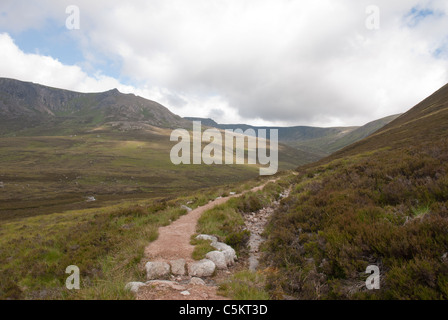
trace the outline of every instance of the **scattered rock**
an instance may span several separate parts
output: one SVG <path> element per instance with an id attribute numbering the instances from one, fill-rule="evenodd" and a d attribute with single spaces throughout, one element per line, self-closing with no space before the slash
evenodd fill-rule
<path id="1" fill-rule="evenodd" d="M 170 266 L 168 263 L 164 262 L 147 262 L 145 266 L 146 271 L 148 280 L 165 278 L 169 276 L 170 272 Z"/>
<path id="2" fill-rule="evenodd" d="M 177 260 L 173 260 L 168 263 L 171 265 L 171 273 L 174 275 L 181 275 L 181 276 L 186 274 L 186 270 L 185 265 L 186 267 L 186 261 L 183 259 L 179 259 Z"/>
<path id="3" fill-rule="evenodd" d="M 4 188 L 4 183 L 0 181 L 0 188 Z"/>
<path id="4" fill-rule="evenodd" d="M 190 285 L 204 285 L 204 286 L 206 285 L 205 281 L 200 278 L 196 277 L 192 277 L 189 282 Z"/>
<path id="5" fill-rule="evenodd" d="M 212 246 L 219 251 L 221 251 L 224 255 L 227 267 L 233 265 L 237 257 L 235 250 L 230 246 L 224 243 L 220 242 L 212 242 L 211 245 Z"/>
<path id="6" fill-rule="evenodd" d="M 125 285 L 125 289 L 131 291 L 133 293 L 137 293 L 137 292 L 141 286 L 145 286 L 145 283 L 141 282 L 130 282 Z"/>
<path id="7" fill-rule="evenodd" d="M 181 208 L 187 210 L 187 212 L 189 212 L 193 210 L 189 207 L 185 205 L 182 205 Z"/>
<path id="8" fill-rule="evenodd" d="M 245 229 L 250 232 L 250 237 L 248 242 L 249 252 L 249 270 L 254 271 L 258 268 L 258 262 L 261 254 L 259 249 L 261 244 L 265 241 L 263 234 L 266 225 L 270 217 L 274 212 L 280 203 L 279 201 L 274 201 L 271 206 L 261 209 L 256 212 L 252 212 L 244 215 L 245 221 Z M 289 189 L 279 194 L 279 198 L 284 198 L 289 196 L 290 191 Z"/>
<path id="9" fill-rule="evenodd" d="M 207 277 L 212 276 L 215 271 L 216 267 L 216 266 L 211 260 L 207 259 L 203 259 L 199 261 L 191 263 L 188 266 L 188 272 L 190 276 L 195 277 Z"/>
<path id="10" fill-rule="evenodd" d="M 211 245 L 216 249 L 220 251 L 224 251 L 225 250 L 230 249 L 232 248 L 228 245 L 224 243 L 220 242 L 212 242 L 212 244 Z"/>
<path id="11" fill-rule="evenodd" d="M 220 251 L 211 251 L 206 254 L 206 258 L 210 260 L 215 264 L 217 269 L 227 269 L 227 261 L 226 257 L 224 253 Z"/>
<path id="12" fill-rule="evenodd" d="M 185 290 L 185 291 L 180 292 L 180 294 L 186 296 L 190 295 L 190 292 Z"/>
<path id="13" fill-rule="evenodd" d="M 88 196 L 86 202 L 91 202 L 96 201 L 95 197 L 91 196 Z"/>
<path id="14" fill-rule="evenodd" d="M 447 252 L 443 254 L 441 258 L 442 260 L 443 261 L 447 260 L 448 256 L 448 252 Z"/>
<path id="15" fill-rule="evenodd" d="M 147 285 L 164 287 L 168 287 L 175 290 L 180 291 L 186 290 L 186 287 L 185 287 L 181 285 L 177 282 L 165 280 L 150 280 L 152 281 L 147 281 L 145 284 Z"/>
<path id="16" fill-rule="evenodd" d="M 218 241 L 217 237 L 209 235 L 203 234 L 199 234 L 201 235 L 196 236 L 196 239 L 201 240 L 207 240 L 212 242 L 213 243 L 217 243 Z"/>
<path id="17" fill-rule="evenodd" d="M 237 257 L 236 253 L 234 249 L 230 247 L 231 248 L 222 251 L 223 255 L 224 255 L 227 266 L 230 266 L 234 264 Z"/>
<path id="18" fill-rule="evenodd" d="M 229 192 L 229 195 L 235 195 L 237 193 L 235 192 Z"/>

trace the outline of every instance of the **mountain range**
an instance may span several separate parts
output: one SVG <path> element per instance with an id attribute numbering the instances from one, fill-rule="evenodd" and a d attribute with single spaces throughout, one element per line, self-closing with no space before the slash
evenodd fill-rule
<path id="1" fill-rule="evenodd" d="M 296 166 L 316 161 L 338 150 L 371 134 L 400 115 L 395 115 L 373 121 L 363 126 L 339 127 L 324 128 L 305 126 L 283 127 L 258 127 L 245 124 L 219 124 L 208 118 L 181 117 L 172 113 L 169 109 L 156 102 L 130 94 L 124 94 L 115 89 L 98 93 L 83 93 L 49 87 L 34 83 L 5 78 L 0 78 L 0 136 L 44 136 L 73 135 L 99 128 L 110 127 L 123 131 L 156 128 L 170 129 L 179 128 L 191 128 L 191 120 L 201 121 L 203 125 L 223 129 L 268 129 L 278 129 L 279 137 L 279 142 L 283 144 L 282 153 L 295 160 L 287 160 L 287 162 L 294 162 Z"/>
<path id="2" fill-rule="evenodd" d="M 302 126 L 282 127 L 253 126 L 245 124 L 219 124 L 209 118 L 188 117 L 184 118 L 193 121 L 200 121 L 204 125 L 221 129 L 235 129 L 239 128 L 243 130 L 252 129 L 256 130 L 259 129 L 277 129 L 278 133 L 279 141 L 285 144 L 305 152 L 310 155 L 311 162 L 317 160 L 345 147 L 368 136 L 400 116 L 399 114 L 382 118 L 368 123 L 362 126 L 338 127 L 329 127 L 325 128 L 319 127 Z"/>

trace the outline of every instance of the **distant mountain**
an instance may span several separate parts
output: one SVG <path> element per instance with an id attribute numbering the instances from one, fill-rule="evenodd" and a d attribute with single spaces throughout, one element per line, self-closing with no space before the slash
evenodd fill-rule
<path id="1" fill-rule="evenodd" d="M 180 127 L 189 124 L 180 117 L 172 113 L 168 109 L 156 102 L 133 95 L 120 93 L 117 89 L 99 93 L 83 93 L 49 87 L 33 83 L 4 78 L 0 78 L 0 134 L 11 132 L 22 133 L 26 134 L 27 130 L 34 129 L 29 133 L 50 128 L 53 134 L 62 131 L 72 130 L 108 123 L 130 121 L 165 128 Z"/>
<path id="2" fill-rule="evenodd" d="M 352 127 L 342 128 L 342 131 L 337 131 L 331 135 L 326 135 L 322 137 L 313 139 L 309 139 L 302 141 L 291 142 L 290 145 L 300 149 L 321 152 L 325 155 L 328 155 L 362 139 L 370 135 L 401 115 L 397 114 L 372 121 L 360 127 Z M 334 129 L 340 129 L 339 127 Z"/>
<path id="3" fill-rule="evenodd" d="M 361 140 L 368 136 L 369 136 L 386 125 L 400 116 L 402 114 L 396 114 L 373 121 L 368 123 L 345 135 L 343 137 L 332 143 L 328 147 L 328 149 L 331 153 L 338 150 L 357 141 Z"/>
<path id="4" fill-rule="evenodd" d="M 394 115 L 370 122 L 363 126 L 341 127 L 333 127 L 327 128 L 303 126 L 285 127 L 280 127 L 252 126 L 244 124 L 218 124 L 212 119 L 208 118 L 186 117 L 184 119 L 192 121 L 201 121 L 202 125 L 223 129 L 235 129 L 239 128 L 243 130 L 252 129 L 278 129 L 279 137 L 279 141 L 309 154 L 311 159 L 316 160 L 326 156 L 344 147 L 362 139 L 368 136 L 399 116 L 400 115 Z"/>

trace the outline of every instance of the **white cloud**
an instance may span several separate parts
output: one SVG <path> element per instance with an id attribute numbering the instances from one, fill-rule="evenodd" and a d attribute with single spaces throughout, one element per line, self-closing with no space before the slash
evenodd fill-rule
<path id="1" fill-rule="evenodd" d="M 76 36 L 85 55 L 87 64 L 96 65 L 96 60 L 103 56 L 120 63 L 122 76 L 133 80 L 134 86 L 124 86 L 114 79 L 99 75 L 89 76 L 77 66 L 64 66 L 52 58 L 22 54 L 16 46 L 15 60 L 18 65 L 22 59 L 31 66 L 36 59 L 40 61 L 39 68 L 9 68 L 0 64 L 1 76 L 7 70 L 13 76 L 44 83 L 50 81 L 56 86 L 84 90 L 117 87 L 122 91 L 134 90 L 136 94 L 158 101 L 182 116 L 213 116 L 220 122 L 248 122 L 260 124 L 352 125 L 364 123 L 382 116 L 405 111 L 448 81 L 448 55 L 435 55 L 437 49 L 448 48 L 448 4 L 442 0 L 423 0 L 375 1 L 381 12 L 381 29 L 374 32 L 365 28 L 366 8 L 370 1 L 292 0 L 153 0 L 149 1 L 137 0 L 131 2 L 78 0 L 81 13 L 81 29 Z M 17 31 L 32 26 L 40 27 L 47 19 L 65 20 L 63 8 L 69 2 L 48 0 L 42 3 L 39 21 L 13 24 Z M 424 9 L 429 8 L 436 13 L 418 18 L 417 23 L 409 24 L 410 8 Z M 10 4 L 7 12 L 27 15 Z"/>
<path id="2" fill-rule="evenodd" d="M 0 46 L 3 50 L 0 50 L 0 73 L 2 77 L 6 77 L 13 78 L 25 81 L 30 81 L 50 86 L 84 92 L 96 92 L 108 90 L 117 87 L 126 90 L 133 89 L 122 85 L 116 80 L 99 74 L 94 77 L 88 75 L 77 66 L 68 66 L 51 57 L 37 54 L 29 54 L 25 53 L 19 49 L 8 34 L 2 33 L 0 36 Z"/>

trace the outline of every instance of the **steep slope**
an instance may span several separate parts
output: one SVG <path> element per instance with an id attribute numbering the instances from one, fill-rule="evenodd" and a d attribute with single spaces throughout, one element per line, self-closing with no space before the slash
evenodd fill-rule
<path id="1" fill-rule="evenodd" d="M 347 147 L 316 163 L 298 168 L 299 172 L 289 197 L 283 201 L 282 206 L 274 215 L 270 224 L 265 263 L 276 270 L 269 282 L 273 294 L 280 298 L 284 294 L 302 299 L 448 299 L 448 84 L 410 110 L 370 136 Z M 379 268 L 380 289 L 370 291 L 366 287 L 366 268 L 373 265 Z"/>
<path id="2" fill-rule="evenodd" d="M 100 93 L 82 93 L 48 87 L 33 83 L 4 78 L 0 78 L 0 134 L 12 133 L 25 135 L 42 134 L 49 134 L 53 135 L 59 132 L 76 132 L 85 128 L 89 128 L 103 124 L 123 121 L 128 122 L 135 122 L 165 128 L 183 127 L 188 123 L 158 103 L 130 94 L 122 94 L 116 89 Z"/>

